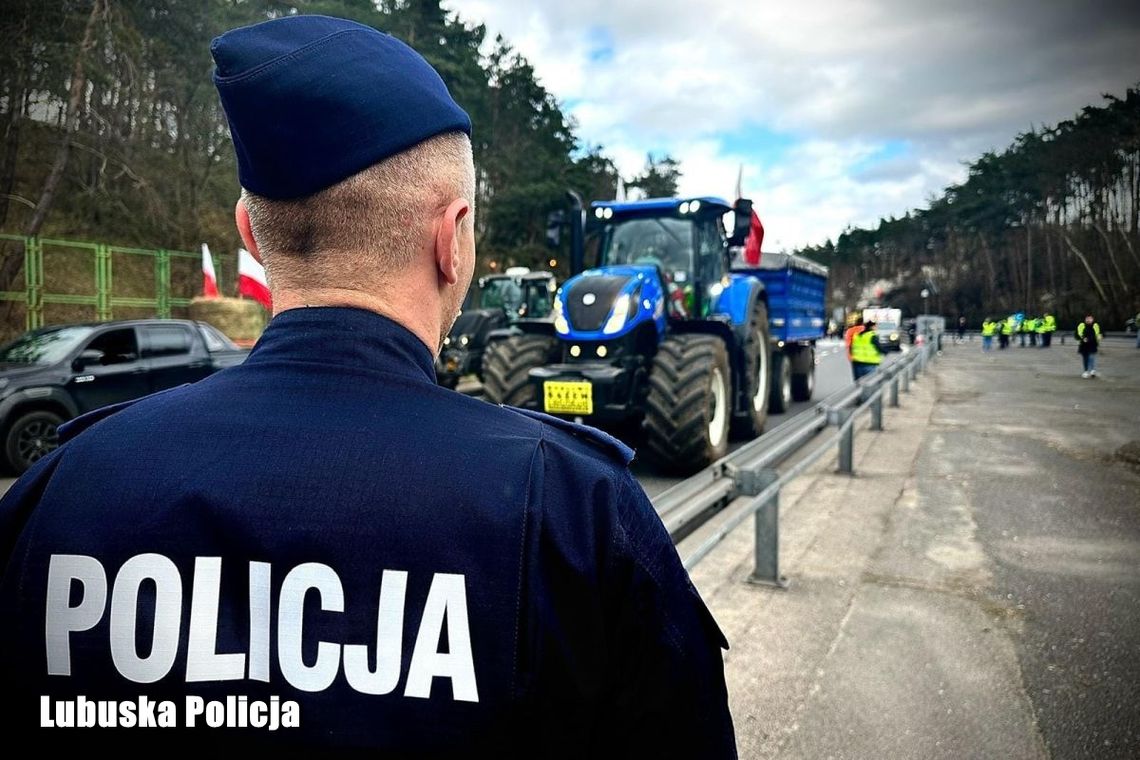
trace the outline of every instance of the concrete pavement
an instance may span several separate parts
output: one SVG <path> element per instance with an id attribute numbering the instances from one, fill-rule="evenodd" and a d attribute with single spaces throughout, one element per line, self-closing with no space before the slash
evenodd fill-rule
<path id="1" fill-rule="evenodd" d="M 856 438 L 856 477 L 838 476 L 831 456 L 781 493 L 782 563 L 793 584 L 784 592 L 751 585 L 752 523 L 740 527 L 692 573 L 732 645 L 725 662 L 741 757 L 1011 757 L 1140 757 L 1140 473 L 1116 455 L 1140 437 L 1140 350 L 1112 341 L 1101 354 L 1101 379 L 1083 380 L 1073 346 L 981 353 L 977 345 L 947 343 L 945 354 L 886 417 L 886 431 L 872 434 L 861 421 Z M 682 555 L 702 538 L 700 531 L 680 546 Z"/>

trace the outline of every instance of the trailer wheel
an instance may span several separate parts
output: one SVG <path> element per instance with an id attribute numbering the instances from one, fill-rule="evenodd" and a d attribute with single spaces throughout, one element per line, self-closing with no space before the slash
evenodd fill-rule
<path id="1" fill-rule="evenodd" d="M 761 300 L 756 302 L 749 324 L 748 336 L 742 350 L 744 366 L 743 376 L 747 382 L 741 391 L 745 398 L 746 411 L 733 417 L 731 433 L 734 438 L 742 440 L 754 439 L 763 432 L 768 417 L 771 377 L 770 365 L 772 358 L 767 307 Z"/>
<path id="2" fill-rule="evenodd" d="M 491 342 L 486 349 L 483 360 L 484 392 L 486 399 L 492 403 L 531 408 L 537 408 L 537 395 L 534 383 L 530 382 L 528 375 L 530 369 L 548 364 L 557 342 L 552 338 L 539 335 L 519 335 Z"/>
<path id="3" fill-rule="evenodd" d="M 685 334 L 668 337 L 660 346 L 651 367 L 645 417 L 646 445 L 651 459 L 662 468 L 680 474 L 692 473 L 727 454 L 728 436 L 732 407 L 732 382 L 726 345 L 719 338 L 707 335 Z"/>
<path id="4" fill-rule="evenodd" d="M 772 358 L 773 369 L 772 374 L 772 385 L 769 403 L 769 409 L 771 413 L 781 414 L 786 412 L 791 404 L 793 395 L 792 386 L 792 364 L 788 355 L 781 353 L 775 353 Z"/>
<path id="5" fill-rule="evenodd" d="M 793 401 L 804 402 L 811 400 L 814 391 L 815 358 L 814 347 L 809 346 L 800 348 L 793 356 L 791 363 L 791 393 Z"/>

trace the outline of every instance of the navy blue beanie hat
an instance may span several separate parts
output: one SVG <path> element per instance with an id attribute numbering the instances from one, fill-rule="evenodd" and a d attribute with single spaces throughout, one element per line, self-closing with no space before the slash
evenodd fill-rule
<path id="1" fill-rule="evenodd" d="M 237 157 L 240 184 L 252 193 L 274 199 L 293 199 L 313 194 L 433 136 L 452 131 L 471 133 L 470 117 L 454 102 L 440 76 L 421 55 L 394 37 L 358 23 L 324 16 L 305 15 L 288 17 L 232 30 L 214 39 L 210 49 L 216 65 L 214 80 L 228 119 Z"/>

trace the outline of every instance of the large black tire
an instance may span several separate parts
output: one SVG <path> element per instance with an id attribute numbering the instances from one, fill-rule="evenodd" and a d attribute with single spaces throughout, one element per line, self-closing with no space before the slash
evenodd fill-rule
<path id="1" fill-rule="evenodd" d="M 5 439 L 5 451 L 7 462 L 14 472 L 21 475 L 38 460 L 58 447 L 58 428 L 64 420 L 52 411 L 40 410 L 26 413 L 19 417 L 8 427 Z"/>
<path id="2" fill-rule="evenodd" d="M 786 412 L 790 406 L 793 397 L 792 384 L 792 364 L 789 357 L 783 353 L 775 353 L 772 357 L 772 374 L 769 407 L 770 413 L 781 414 Z"/>
<path id="3" fill-rule="evenodd" d="M 745 388 L 740 389 L 746 400 L 746 411 L 733 417 L 731 431 L 733 438 L 740 440 L 750 440 L 760 435 L 764 430 L 769 412 L 769 398 L 771 350 L 767 305 L 758 300 L 753 309 L 745 342 L 742 348 L 744 367 Z"/>
<path id="4" fill-rule="evenodd" d="M 792 377 L 791 382 L 791 392 L 793 400 L 799 402 L 810 401 L 814 392 L 815 378 L 815 361 L 814 346 L 801 347 L 792 357 L 791 366 Z"/>
<path id="5" fill-rule="evenodd" d="M 553 338 L 539 335 L 520 335 L 494 341 L 487 347 L 483 359 L 483 388 L 486 399 L 492 403 L 538 409 L 538 402 L 535 384 L 530 381 L 528 375 L 530 369 L 542 366 L 550 362 L 557 344 Z"/>
<path id="6" fill-rule="evenodd" d="M 726 455 L 732 407 L 732 380 L 727 350 L 723 341 L 715 336 L 685 334 L 668 337 L 660 346 L 651 367 L 645 417 L 646 447 L 650 459 L 663 470 L 678 474 L 691 473 Z"/>

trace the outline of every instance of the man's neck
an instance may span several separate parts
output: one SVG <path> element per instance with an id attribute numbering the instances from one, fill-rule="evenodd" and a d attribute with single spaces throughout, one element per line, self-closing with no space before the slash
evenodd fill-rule
<path id="1" fill-rule="evenodd" d="M 422 303 L 414 311 L 405 304 L 384 298 L 373 293 L 351 289 L 337 288 L 310 288 L 302 290 L 285 289 L 272 292 L 274 315 L 293 309 L 311 307 L 351 307 L 375 312 L 400 324 L 411 332 L 425 344 L 434 357 L 439 351 L 439 321 L 424 317 Z"/>

